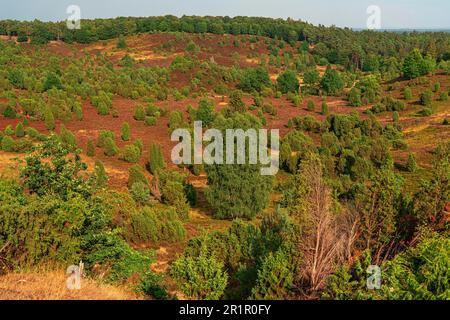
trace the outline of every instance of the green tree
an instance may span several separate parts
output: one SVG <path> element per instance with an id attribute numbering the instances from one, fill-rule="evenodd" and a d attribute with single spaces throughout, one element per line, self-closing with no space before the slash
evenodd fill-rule
<path id="1" fill-rule="evenodd" d="M 243 96 L 241 91 L 239 90 L 235 90 L 231 92 L 230 96 L 230 100 L 229 104 L 232 111 L 235 112 L 245 112 L 246 110 L 246 106 L 242 99 Z"/>
<path id="2" fill-rule="evenodd" d="M 427 106 L 428 107 L 432 105 L 433 99 L 433 95 L 432 91 L 428 89 L 420 95 L 420 101 L 423 106 Z"/>
<path id="3" fill-rule="evenodd" d="M 134 184 L 138 182 L 140 182 L 144 184 L 149 188 L 149 184 L 148 180 L 145 175 L 144 170 L 140 165 L 133 165 L 133 166 L 129 168 L 129 175 L 127 185 L 128 185 L 128 189 L 131 189 Z"/>
<path id="4" fill-rule="evenodd" d="M 351 90 L 348 97 L 348 100 L 351 106 L 357 107 L 362 105 L 361 96 L 361 90 L 355 87 L 351 89 Z"/>
<path id="5" fill-rule="evenodd" d="M 249 68 L 244 70 L 238 86 L 240 89 L 246 92 L 250 92 L 254 91 L 261 92 L 264 87 L 271 87 L 272 84 L 267 70 L 261 66 L 257 68 Z"/>
<path id="6" fill-rule="evenodd" d="M 95 163 L 93 177 L 94 182 L 94 186 L 98 189 L 104 188 L 107 184 L 108 180 L 108 176 L 107 175 L 103 164 L 100 160 L 96 160 Z"/>
<path id="7" fill-rule="evenodd" d="M 25 136 L 25 133 L 24 128 L 22 122 L 19 122 L 16 127 L 15 129 L 15 133 L 16 137 L 20 138 Z"/>
<path id="8" fill-rule="evenodd" d="M 130 127 L 127 121 L 122 124 L 121 131 L 121 137 L 123 141 L 129 141 L 130 137 Z"/>
<path id="9" fill-rule="evenodd" d="M 417 171 L 418 167 L 415 157 L 411 152 L 408 156 L 407 162 L 406 164 L 406 168 L 408 172 L 412 172 L 412 173 Z"/>
<path id="10" fill-rule="evenodd" d="M 95 155 L 95 148 L 94 141 L 91 139 L 89 139 L 87 143 L 87 149 L 86 154 L 91 157 L 94 157 Z"/>
<path id="11" fill-rule="evenodd" d="M 328 115 L 329 113 L 329 108 L 327 102 L 324 100 L 322 103 L 322 107 L 321 114 L 324 115 Z"/>
<path id="12" fill-rule="evenodd" d="M 209 300 L 217 300 L 222 297 L 228 282 L 228 276 L 224 269 L 223 263 L 216 261 L 216 259 L 205 254 L 201 254 L 200 256 L 194 258 L 192 257 L 180 257 L 172 264 L 171 273 L 181 291 L 187 296 L 192 299 Z"/>
<path id="13" fill-rule="evenodd" d="M 403 92 L 404 98 L 404 99 L 408 101 L 412 99 L 412 91 L 410 87 L 408 86 L 404 88 L 404 94 Z"/>
<path id="14" fill-rule="evenodd" d="M 147 164 L 147 167 L 150 173 L 155 174 L 156 174 L 159 169 L 162 169 L 166 167 L 166 163 L 165 163 L 163 154 L 161 146 L 158 144 L 150 144 L 149 160 Z"/>
<path id="15" fill-rule="evenodd" d="M 109 157 L 115 156 L 118 152 L 118 149 L 115 142 L 112 138 L 106 138 L 104 142 L 104 154 Z"/>
<path id="16" fill-rule="evenodd" d="M 328 95 L 335 96 L 339 95 L 342 91 L 344 87 L 344 82 L 340 73 L 336 70 L 329 68 L 328 68 L 325 73 L 321 80 L 321 86 L 324 91 L 325 94 Z"/>
<path id="17" fill-rule="evenodd" d="M 54 130 L 55 128 L 55 119 L 52 111 L 50 108 L 46 108 L 44 109 L 44 113 L 43 115 L 45 124 L 47 129 L 50 130 Z"/>
<path id="18" fill-rule="evenodd" d="M 236 218 L 240 217 L 248 219 L 252 218 L 267 206 L 269 194 L 272 188 L 272 177 L 261 175 L 261 164 L 249 164 L 246 160 L 246 164 L 219 164 L 205 165 L 205 170 L 208 177 L 208 188 L 206 192 L 206 197 L 214 211 L 214 216 L 218 218 Z M 245 114 L 235 113 L 230 118 L 226 119 L 220 116 L 216 118 L 213 127 L 224 132 L 224 134 L 226 129 L 243 129 L 241 130 L 253 129 L 258 130 L 261 126 L 259 120 L 253 116 Z M 247 160 L 249 150 L 247 141 L 245 150 L 242 150 Z M 235 152 L 237 142 L 234 143 Z M 236 157 L 237 151 L 234 153 Z"/>
<path id="19" fill-rule="evenodd" d="M 127 46 L 127 44 L 124 36 L 122 35 L 120 35 L 117 42 L 117 48 L 120 49 L 125 49 Z"/>
<path id="20" fill-rule="evenodd" d="M 277 79 L 277 86 L 278 90 L 282 92 L 284 94 L 291 92 L 295 93 L 299 91 L 299 82 L 297 76 L 297 75 L 294 71 L 290 70 L 287 70 L 281 74 Z"/>

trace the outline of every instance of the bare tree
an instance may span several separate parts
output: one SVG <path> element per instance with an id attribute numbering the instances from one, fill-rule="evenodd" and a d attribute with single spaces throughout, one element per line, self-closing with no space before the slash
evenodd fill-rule
<path id="1" fill-rule="evenodd" d="M 304 220 L 305 226 L 301 242 L 299 245 L 303 255 L 303 262 L 299 277 L 300 283 L 304 291 L 310 293 L 314 293 L 323 288 L 327 277 L 334 271 L 336 264 L 342 263 L 351 257 L 353 245 L 357 237 L 358 222 L 356 214 L 350 210 L 337 214 L 334 213 L 331 207 L 331 195 L 330 190 L 323 181 L 321 164 L 319 159 L 312 159 L 302 165 L 302 177 L 307 185 L 307 192 L 304 200 L 306 207 Z"/>

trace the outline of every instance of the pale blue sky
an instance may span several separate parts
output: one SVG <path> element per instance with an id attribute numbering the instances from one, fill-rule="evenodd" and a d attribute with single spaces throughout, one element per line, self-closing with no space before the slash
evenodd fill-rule
<path id="1" fill-rule="evenodd" d="M 366 10 L 369 5 L 378 5 L 381 9 L 381 18 L 382 28 L 450 28 L 450 0 L 444 0 L 224 0 L 220 1 L 214 0 L 3 0 L 0 9 L 0 19 L 35 20 L 63 20 L 67 19 L 66 10 L 67 6 L 71 4 L 80 5 L 82 13 L 82 18 L 100 18 L 122 16 L 154 16 L 170 14 L 178 16 L 186 15 L 245 16 L 259 16 L 301 19 L 316 24 L 344 26 L 358 28 L 365 28 L 367 17 Z"/>

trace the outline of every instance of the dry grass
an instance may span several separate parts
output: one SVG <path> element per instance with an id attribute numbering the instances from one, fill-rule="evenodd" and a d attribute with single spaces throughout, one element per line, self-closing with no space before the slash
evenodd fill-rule
<path id="1" fill-rule="evenodd" d="M 0 300 L 139 300 L 143 298 L 123 287 L 118 287 L 99 283 L 93 280 L 84 278 L 81 281 L 81 290 L 69 290 L 66 285 L 67 276 L 64 272 L 58 271 L 47 271 L 45 272 L 11 273 L 0 277 Z"/>

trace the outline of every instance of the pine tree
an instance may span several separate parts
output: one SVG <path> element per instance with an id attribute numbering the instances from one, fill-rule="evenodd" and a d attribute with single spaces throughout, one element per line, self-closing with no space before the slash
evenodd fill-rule
<path id="1" fill-rule="evenodd" d="M 406 168 L 408 172 L 412 172 L 413 173 L 417 171 L 418 167 L 415 157 L 411 152 L 408 156 L 407 162 L 406 164 Z"/>
<path id="2" fill-rule="evenodd" d="M 100 160 L 96 160 L 95 162 L 94 173 L 94 183 L 95 187 L 100 189 L 101 188 L 105 187 L 108 181 L 108 177 L 107 177 L 105 169 L 103 164 Z"/>
<path id="3" fill-rule="evenodd" d="M 15 129 L 15 133 L 16 137 L 21 138 L 19 137 L 24 137 L 25 135 L 24 128 L 22 124 L 22 122 L 19 122 L 16 127 Z"/>
<path id="4" fill-rule="evenodd" d="M 44 121 L 47 129 L 50 130 L 54 130 L 55 128 L 55 119 L 53 114 L 50 108 L 46 108 L 44 111 Z"/>
<path id="5" fill-rule="evenodd" d="M 327 102 L 324 100 L 322 103 L 322 109 L 321 114 L 323 115 L 327 115 L 329 114 L 329 110 Z"/>
<path id="6" fill-rule="evenodd" d="M 122 125 L 121 130 L 122 132 L 121 136 L 123 141 L 128 141 L 130 138 L 130 128 L 128 123 L 126 122 L 125 121 Z"/>
<path id="7" fill-rule="evenodd" d="M 148 180 L 145 175 L 143 168 L 139 165 L 133 165 L 133 166 L 129 168 L 129 175 L 127 184 L 129 189 L 136 183 L 139 182 L 144 183 L 149 188 L 149 184 Z"/>
<path id="8" fill-rule="evenodd" d="M 95 148 L 94 141 L 91 139 L 90 139 L 87 144 L 87 150 L 86 154 L 91 157 L 94 157 L 95 155 Z"/>
<path id="9" fill-rule="evenodd" d="M 156 174 L 159 168 L 160 169 L 165 168 L 166 166 L 163 155 L 161 146 L 157 144 L 151 144 L 150 147 L 149 160 L 147 165 L 148 169 L 152 174 Z"/>

